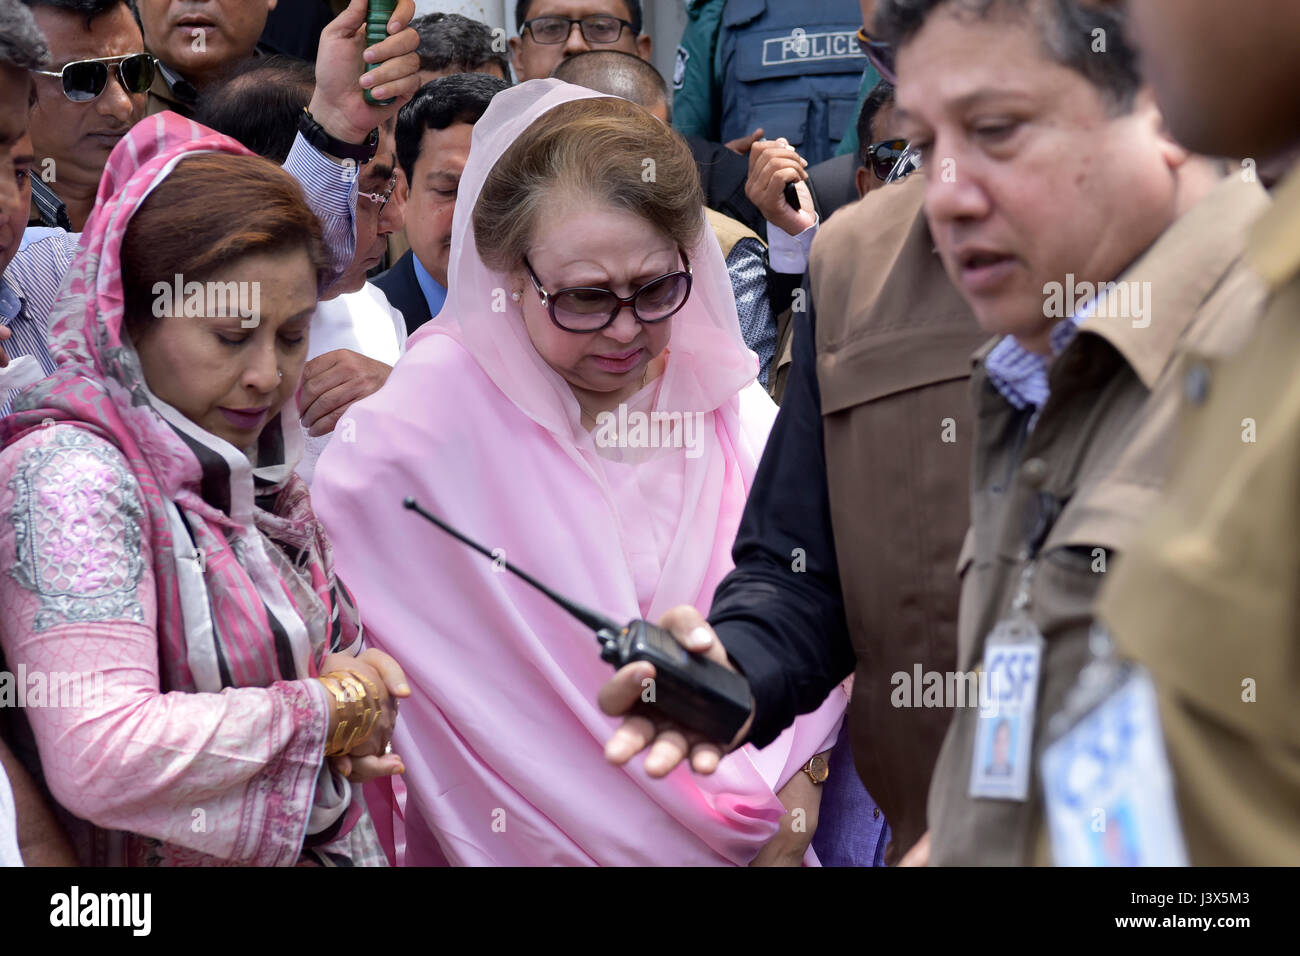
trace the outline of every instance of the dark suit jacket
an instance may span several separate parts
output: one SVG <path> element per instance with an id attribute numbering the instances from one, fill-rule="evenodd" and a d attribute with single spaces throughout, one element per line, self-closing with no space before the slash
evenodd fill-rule
<path id="1" fill-rule="evenodd" d="M 428 302 L 420 286 L 414 270 L 414 252 L 408 250 L 394 266 L 377 276 L 373 281 L 385 294 L 391 305 L 402 313 L 407 326 L 408 336 L 431 318 Z"/>
<path id="2" fill-rule="evenodd" d="M 845 153 L 808 168 L 809 184 L 817 211 L 824 222 L 839 208 L 859 199 L 856 181 L 856 171 L 859 166 L 857 156 Z"/>
<path id="3" fill-rule="evenodd" d="M 280 0 L 268 16 L 259 44 L 273 52 L 291 56 L 312 63 L 316 60 L 320 33 L 334 18 L 335 14 L 326 0 Z"/>
<path id="4" fill-rule="evenodd" d="M 761 236 L 765 235 L 765 222 L 762 215 L 745 194 L 745 185 L 748 174 L 748 159 L 727 149 L 724 145 L 693 136 L 685 138 L 695 159 L 705 197 L 705 205 L 744 224 Z"/>

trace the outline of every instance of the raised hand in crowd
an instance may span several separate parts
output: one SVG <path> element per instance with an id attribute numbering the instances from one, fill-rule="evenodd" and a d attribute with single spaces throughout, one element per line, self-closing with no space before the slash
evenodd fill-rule
<path id="1" fill-rule="evenodd" d="M 784 138 L 755 142 L 749 151 L 749 172 L 745 187 L 746 195 L 760 211 L 766 220 L 794 237 L 817 223 L 812 197 L 807 185 L 807 163 Z M 785 187 L 793 182 L 800 201 L 800 209 L 791 208 L 785 197 Z"/>
<path id="2" fill-rule="evenodd" d="M 414 0 L 399 0 L 388 26 L 389 36 L 379 44 L 367 48 L 365 34 L 366 0 L 352 0 L 348 7 L 322 31 L 316 65 L 316 88 L 309 107 L 310 114 L 332 135 L 347 142 L 363 142 L 373 130 L 410 100 L 419 86 L 418 33 L 408 25 L 415 13 Z M 392 100 L 385 105 L 371 104 L 363 96 L 368 89 L 378 101 Z M 366 73 L 366 66 L 373 63 L 381 64 Z"/>

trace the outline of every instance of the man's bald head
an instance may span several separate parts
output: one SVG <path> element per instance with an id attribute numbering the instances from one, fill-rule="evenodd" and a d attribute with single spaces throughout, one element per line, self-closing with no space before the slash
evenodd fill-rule
<path id="1" fill-rule="evenodd" d="M 565 59 L 551 74 L 555 78 L 602 93 L 623 98 L 650 111 L 667 124 L 671 124 L 671 110 L 667 85 L 663 77 L 651 63 L 636 56 L 618 51 L 601 50 L 582 53 Z"/>

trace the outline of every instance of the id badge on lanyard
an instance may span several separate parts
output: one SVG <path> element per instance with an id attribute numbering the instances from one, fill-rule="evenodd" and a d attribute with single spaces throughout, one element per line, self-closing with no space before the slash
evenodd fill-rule
<path id="1" fill-rule="evenodd" d="M 1024 570 L 1011 614 L 996 624 L 986 639 L 980 678 L 988 690 L 981 690 L 979 715 L 976 725 L 969 792 L 971 797 L 1024 801 L 1028 795 L 1035 716 L 1044 640 L 1028 613 L 1028 592 L 1034 568 L 1033 561 Z"/>
<path id="2" fill-rule="evenodd" d="M 1064 866 L 1187 866 L 1187 858 L 1178 819 L 1171 775 L 1164 750 L 1154 686 L 1141 666 L 1117 660 L 1105 630 L 1095 624 L 1092 639 L 1093 657 L 1050 730 L 1051 741 L 1041 757 L 1041 771 L 1054 863 Z"/>

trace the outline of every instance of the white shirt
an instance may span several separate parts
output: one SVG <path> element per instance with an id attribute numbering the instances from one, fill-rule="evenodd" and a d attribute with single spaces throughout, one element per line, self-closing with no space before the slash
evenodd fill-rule
<path id="1" fill-rule="evenodd" d="M 391 306 L 382 290 L 368 281 L 360 290 L 319 303 L 311 325 L 308 360 L 338 349 L 347 349 L 389 365 L 395 365 L 405 350 L 407 335 L 406 323 L 400 312 Z M 313 478 L 316 462 L 334 434 L 311 437 L 304 426 L 305 449 L 303 458 L 295 470 L 310 484 Z"/>
<path id="2" fill-rule="evenodd" d="M 406 324 L 401 314 L 391 306 L 382 290 L 368 281 L 360 290 L 319 303 L 311 325 L 308 360 L 338 349 L 348 349 L 393 366 L 404 351 L 407 335 Z"/>
<path id="3" fill-rule="evenodd" d="M 792 236 L 783 229 L 770 222 L 766 223 L 769 249 L 769 263 L 773 271 L 784 274 L 801 275 L 807 270 L 811 247 L 820 225 L 819 220 L 796 236 Z"/>

